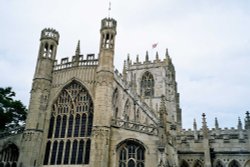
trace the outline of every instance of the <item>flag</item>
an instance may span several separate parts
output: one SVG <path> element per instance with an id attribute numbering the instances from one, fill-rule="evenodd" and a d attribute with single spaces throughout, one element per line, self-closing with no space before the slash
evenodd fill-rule
<path id="1" fill-rule="evenodd" d="M 152 47 L 153 49 L 157 47 L 158 43 L 154 43 L 153 45 L 152 43 Z"/>

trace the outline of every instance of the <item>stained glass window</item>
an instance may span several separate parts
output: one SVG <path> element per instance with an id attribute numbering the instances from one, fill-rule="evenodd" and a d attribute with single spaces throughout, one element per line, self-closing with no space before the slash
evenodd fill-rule
<path id="1" fill-rule="evenodd" d="M 119 162 L 119 167 L 144 167 L 145 157 L 145 150 L 143 146 L 135 141 L 126 141 L 118 148 Z"/>
<path id="2" fill-rule="evenodd" d="M 44 165 L 69 164 L 89 164 L 91 136 L 93 120 L 93 101 L 86 88 L 79 83 L 74 81 L 64 88 L 61 92 L 56 100 L 52 106 L 51 118 L 50 118 L 48 134 L 48 141 L 46 147 L 44 159 Z"/>

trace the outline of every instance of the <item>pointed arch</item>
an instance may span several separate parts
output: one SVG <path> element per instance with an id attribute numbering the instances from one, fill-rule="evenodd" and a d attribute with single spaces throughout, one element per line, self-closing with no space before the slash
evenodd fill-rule
<path id="1" fill-rule="evenodd" d="M 141 96 L 146 97 L 150 97 L 154 96 L 154 78 L 152 74 L 148 71 L 147 71 L 142 75 L 141 82 Z"/>
<path id="2" fill-rule="evenodd" d="M 84 154 L 82 153 L 83 147 L 83 140 L 91 142 L 91 136 L 93 121 L 93 115 L 94 109 L 92 97 L 89 93 L 88 89 L 78 81 L 74 80 L 72 82 L 63 87 L 63 88 L 52 105 L 52 110 L 49 128 L 48 135 L 48 142 L 45 153 L 44 158 L 44 165 L 49 165 L 72 164 L 83 164 L 83 159 L 86 159 L 86 156 L 89 156 L 90 152 L 90 146 L 85 150 Z M 50 157 L 50 161 L 48 161 L 48 157 Z M 85 164 L 89 164 L 88 160 Z M 81 155 L 83 157 L 77 157 Z"/>
<path id="3" fill-rule="evenodd" d="M 232 160 L 229 164 L 228 167 L 240 167 L 240 163 L 236 160 Z"/>
<path id="4" fill-rule="evenodd" d="M 180 164 L 180 167 L 189 167 L 189 164 L 186 162 L 188 161 L 182 160 Z"/>
<path id="5" fill-rule="evenodd" d="M 124 167 L 136 167 L 136 163 L 138 167 L 144 167 L 145 165 L 145 154 L 146 150 L 143 144 L 140 143 L 143 143 L 135 139 L 126 139 L 118 144 L 117 147 L 117 157 L 119 166 Z"/>

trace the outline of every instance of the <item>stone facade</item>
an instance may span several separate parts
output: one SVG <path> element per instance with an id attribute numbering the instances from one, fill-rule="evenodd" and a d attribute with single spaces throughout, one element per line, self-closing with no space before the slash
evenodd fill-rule
<path id="1" fill-rule="evenodd" d="M 13 130 L 12 135 L 0 135 L 0 167 L 10 166 L 27 167 L 57 166 L 114 167 L 209 167 L 250 167 L 250 117 L 247 111 L 244 129 L 240 119 L 237 129 L 220 129 L 216 119 L 214 129 L 207 129 L 205 113 L 203 116 L 201 129 L 197 129 L 196 120 L 192 130 L 182 130 L 181 110 L 179 106 L 179 95 L 175 78 L 175 69 L 167 49 L 163 60 L 159 59 L 158 52 L 154 61 L 149 60 L 147 52 L 144 61 L 140 61 L 138 55 L 134 62 L 128 57 L 124 64 L 122 74 L 114 70 L 115 40 L 117 22 L 111 18 L 106 18 L 101 21 L 100 40 L 100 50 L 97 58 L 94 54 L 82 55 L 80 51 L 80 42 L 78 42 L 75 54 L 71 59 L 63 58 L 60 63 L 56 59 L 56 53 L 59 42 L 59 33 L 53 29 L 44 29 L 41 34 L 39 51 L 35 73 L 32 86 L 28 117 L 24 131 Z"/>

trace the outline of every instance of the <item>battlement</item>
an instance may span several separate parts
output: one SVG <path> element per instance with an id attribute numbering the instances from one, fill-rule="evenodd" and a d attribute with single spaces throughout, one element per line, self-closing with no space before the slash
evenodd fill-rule
<path id="1" fill-rule="evenodd" d="M 84 55 L 80 55 L 72 56 L 71 62 L 68 57 L 64 58 L 62 58 L 60 63 L 58 65 L 58 61 L 56 60 L 54 64 L 54 71 L 70 68 L 80 66 L 97 66 L 98 64 L 98 59 L 94 57 L 96 56 L 93 54 L 87 54 L 86 59 L 84 59 Z"/>
<path id="2" fill-rule="evenodd" d="M 125 62 L 125 66 L 127 70 L 131 70 L 136 69 L 145 68 L 145 66 L 150 67 L 148 68 L 163 66 L 169 66 L 174 68 L 172 62 L 172 61 L 168 54 L 168 50 L 167 49 L 164 59 L 160 59 L 159 56 L 158 52 L 155 53 L 155 58 L 154 60 L 150 60 L 148 50 L 146 53 L 144 61 L 140 61 L 139 58 L 141 56 L 137 55 L 136 58 L 136 59 L 137 60 L 133 61 L 130 59 L 130 55 L 128 53 L 127 60 Z"/>
<path id="3" fill-rule="evenodd" d="M 56 41 L 58 44 L 59 40 L 60 35 L 59 34 L 55 29 L 51 28 L 44 28 L 41 32 L 41 36 L 40 40 L 45 39 L 52 39 Z"/>

